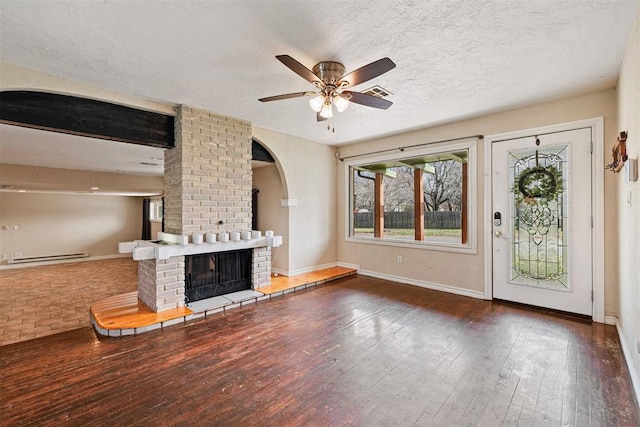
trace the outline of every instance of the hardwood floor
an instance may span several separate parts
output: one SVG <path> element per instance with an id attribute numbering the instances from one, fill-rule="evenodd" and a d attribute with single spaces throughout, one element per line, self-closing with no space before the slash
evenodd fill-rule
<path id="1" fill-rule="evenodd" d="M 98 339 L 89 327 L 1 347 L 0 358 L 0 425 L 221 425 L 327 426 L 346 425 L 372 426 L 543 425 L 638 425 L 639 417 L 629 376 L 614 328 L 507 304 L 488 302 L 369 278 L 353 277 L 292 295 L 249 306 L 184 326 L 176 326 L 136 336 Z"/>

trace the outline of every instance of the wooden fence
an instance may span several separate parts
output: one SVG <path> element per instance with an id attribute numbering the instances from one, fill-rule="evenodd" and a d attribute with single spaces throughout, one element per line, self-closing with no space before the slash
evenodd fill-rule
<path id="1" fill-rule="evenodd" d="M 461 211 L 440 211 L 432 212 L 425 212 L 425 229 L 461 229 Z M 389 212 L 385 213 L 384 224 L 385 229 L 414 229 L 414 211 L 406 212 Z M 354 215 L 354 223 L 355 228 L 373 228 L 374 217 L 372 212 L 359 212 Z"/>

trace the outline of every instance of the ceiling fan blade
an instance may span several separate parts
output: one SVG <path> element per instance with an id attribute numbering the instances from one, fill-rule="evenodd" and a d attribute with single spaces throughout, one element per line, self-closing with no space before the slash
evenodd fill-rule
<path id="1" fill-rule="evenodd" d="M 374 96 L 358 92 L 343 91 L 342 94 L 348 98 L 350 102 L 363 105 L 370 107 L 381 109 L 388 109 L 393 103 L 390 101 Z"/>
<path id="2" fill-rule="evenodd" d="M 259 101 L 263 102 L 267 102 L 281 100 L 288 99 L 305 96 L 311 92 L 297 92 L 295 93 L 291 93 L 274 96 L 266 97 L 264 98 L 260 98 Z"/>
<path id="3" fill-rule="evenodd" d="M 316 118 L 318 122 L 329 120 L 326 118 L 321 116 L 320 113 L 316 113 Z"/>
<path id="4" fill-rule="evenodd" d="M 392 60 L 387 57 L 385 57 L 362 67 L 352 72 L 341 78 L 341 81 L 348 82 L 348 86 L 354 86 L 377 77 L 391 70 L 397 66 Z"/>
<path id="5" fill-rule="evenodd" d="M 310 70 L 289 55 L 277 55 L 276 58 L 286 66 L 297 74 L 302 77 L 306 80 L 312 83 L 321 81 L 311 70 Z"/>

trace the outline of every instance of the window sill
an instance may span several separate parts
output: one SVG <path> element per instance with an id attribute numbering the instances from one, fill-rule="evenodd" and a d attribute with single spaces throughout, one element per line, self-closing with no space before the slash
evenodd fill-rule
<path id="1" fill-rule="evenodd" d="M 427 241 L 421 242 L 413 240 L 397 239 L 386 238 L 382 239 L 373 237 L 355 237 L 349 236 L 345 238 L 345 242 L 373 245 L 400 247 L 424 250 L 459 253 L 470 254 L 477 254 L 477 249 L 474 245 L 468 244 L 467 245 L 446 243 L 428 242 Z"/>

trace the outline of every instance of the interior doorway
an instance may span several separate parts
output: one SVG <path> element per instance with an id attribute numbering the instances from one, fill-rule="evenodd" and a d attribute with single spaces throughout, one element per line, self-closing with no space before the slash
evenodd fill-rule
<path id="1" fill-rule="evenodd" d="M 599 249 L 595 243 L 601 239 L 602 189 L 598 194 L 598 188 L 603 175 L 598 172 L 598 149 L 594 147 L 595 134 L 601 131 L 601 119 L 596 122 L 567 124 L 488 137 L 486 150 L 489 175 L 485 188 L 490 196 L 484 203 L 488 220 L 485 246 L 486 274 L 485 292 L 489 297 L 590 316 L 597 321 L 604 321 L 602 264 L 603 256 L 597 256 Z"/>

